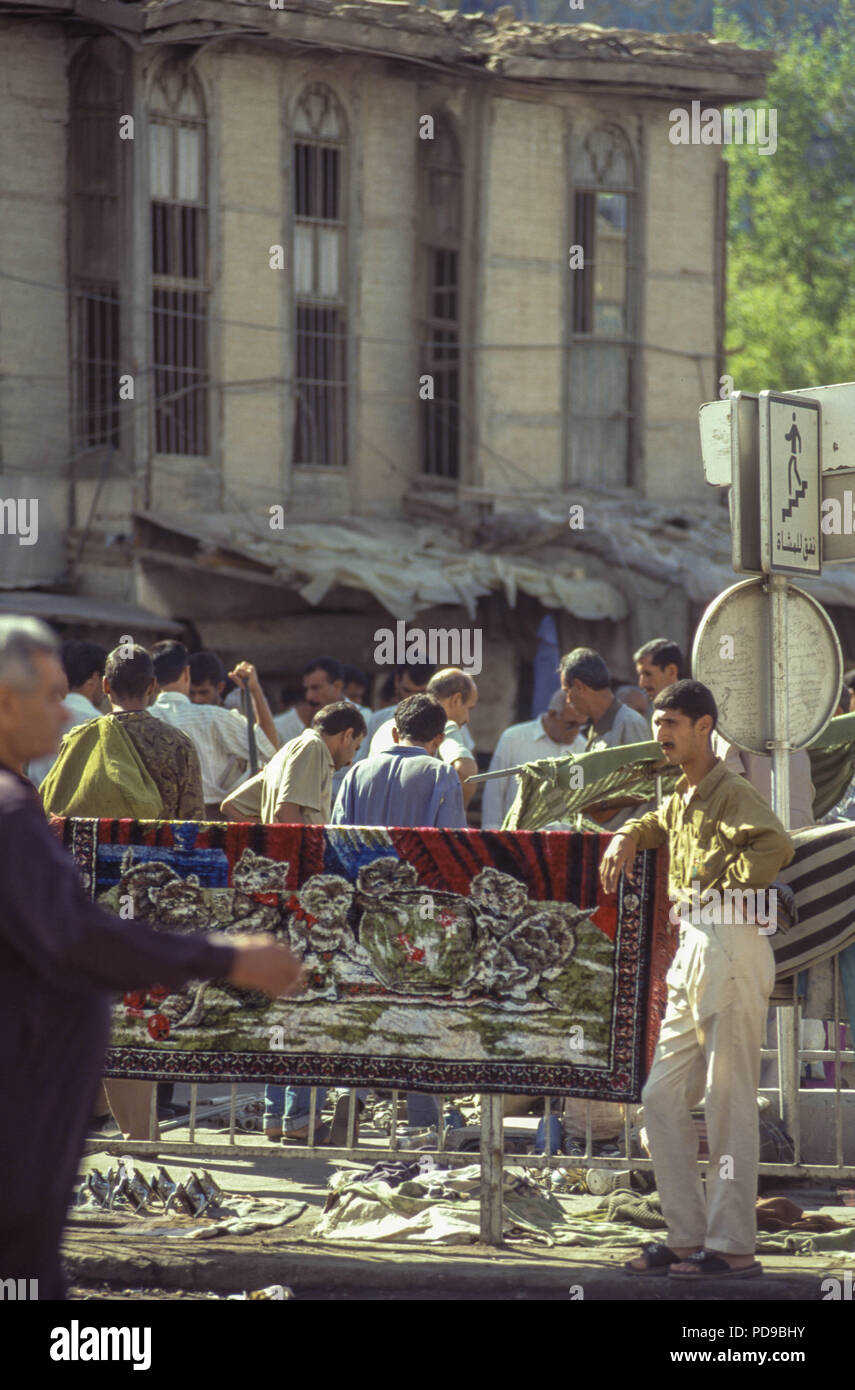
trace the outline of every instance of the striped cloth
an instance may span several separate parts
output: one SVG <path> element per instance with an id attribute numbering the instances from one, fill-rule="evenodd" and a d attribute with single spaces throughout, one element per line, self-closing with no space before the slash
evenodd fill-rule
<path id="1" fill-rule="evenodd" d="M 792 977 L 801 971 L 836 955 L 855 941 L 855 822 L 841 822 L 834 825 L 814 827 L 791 834 L 797 850 L 792 862 L 778 874 L 778 880 L 791 889 L 795 896 L 797 921 L 786 930 L 780 930 L 770 937 L 776 959 L 776 988 L 772 998 L 792 1000 Z"/>

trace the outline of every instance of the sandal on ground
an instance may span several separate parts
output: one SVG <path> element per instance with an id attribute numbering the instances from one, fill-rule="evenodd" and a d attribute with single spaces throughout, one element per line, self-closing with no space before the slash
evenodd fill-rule
<path id="1" fill-rule="evenodd" d="M 726 1277 L 733 1278 L 751 1278 L 760 1276 L 763 1272 L 761 1263 L 755 1261 L 751 1266 L 733 1267 L 720 1255 L 704 1249 L 677 1262 L 689 1264 L 695 1267 L 696 1271 L 691 1273 L 669 1270 L 669 1277 L 689 1281 Z"/>
<path id="2" fill-rule="evenodd" d="M 679 1262 L 680 1258 L 664 1243 L 658 1242 L 645 1245 L 638 1256 L 632 1258 L 644 1258 L 647 1266 L 643 1269 L 638 1269 L 629 1262 L 624 1263 L 622 1267 L 625 1272 L 644 1277 L 665 1275 L 672 1264 Z"/>
<path id="3" fill-rule="evenodd" d="M 313 1146 L 329 1145 L 330 1127 L 328 1123 L 324 1122 L 316 1125 L 315 1130 Z M 284 1146 L 297 1145 L 307 1146 L 309 1142 L 309 1133 L 299 1136 L 285 1132 L 282 1141 Z"/>

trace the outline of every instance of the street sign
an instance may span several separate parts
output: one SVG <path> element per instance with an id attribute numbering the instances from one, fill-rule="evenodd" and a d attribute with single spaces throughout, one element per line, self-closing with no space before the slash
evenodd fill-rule
<path id="1" fill-rule="evenodd" d="M 832 473 L 824 473 L 822 480 L 821 535 L 823 565 L 855 561 L 855 470 L 839 470 Z"/>
<path id="2" fill-rule="evenodd" d="M 818 401 L 822 412 L 822 430 L 820 452 L 823 474 L 843 469 L 855 471 L 855 382 L 820 387 L 802 388 L 786 393 L 801 399 Z M 713 486 L 729 486 L 731 482 L 731 433 L 732 399 L 727 397 L 702 404 L 699 410 L 699 424 L 705 481 Z"/>
<path id="3" fill-rule="evenodd" d="M 762 574 L 760 546 L 759 419 L 759 399 L 757 395 L 743 392 L 733 392 L 730 398 L 731 405 L 730 424 L 731 453 L 730 490 L 729 494 L 732 550 L 732 567 L 737 573 Z"/>
<path id="4" fill-rule="evenodd" d="M 773 617 L 766 579 L 757 578 L 739 582 L 719 595 L 707 608 L 695 637 L 692 655 L 693 676 L 711 689 L 719 709 L 718 731 L 730 742 L 750 752 L 768 756 L 774 737 L 774 664 L 770 657 Z M 828 723 L 837 706 L 842 682 L 843 657 L 833 624 L 821 605 L 804 591 L 790 584 L 785 594 L 787 707 L 784 727 L 777 735 L 792 749 L 806 748 Z"/>
<path id="5" fill-rule="evenodd" d="M 760 521 L 761 565 L 765 573 L 820 575 L 822 562 L 820 520 L 821 484 L 820 445 L 820 403 L 763 390 L 759 395 L 760 494 Z"/>

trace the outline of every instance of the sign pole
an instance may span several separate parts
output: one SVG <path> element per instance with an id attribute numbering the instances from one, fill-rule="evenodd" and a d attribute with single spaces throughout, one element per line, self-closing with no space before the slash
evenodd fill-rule
<path id="1" fill-rule="evenodd" d="M 772 792 L 773 810 L 786 828 L 790 829 L 790 761 L 788 679 L 788 629 L 787 610 L 789 581 L 786 574 L 773 573 L 769 576 L 768 588 L 771 611 L 770 636 L 770 667 L 772 683 Z M 779 1079 L 779 1106 L 782 1123 L 793 1139 L 795 1147 L 794 1161 L 798 1163 L 800 1155 L 799 1079 L 797 1005 L 777 1008 L 777 1028 Z"/>

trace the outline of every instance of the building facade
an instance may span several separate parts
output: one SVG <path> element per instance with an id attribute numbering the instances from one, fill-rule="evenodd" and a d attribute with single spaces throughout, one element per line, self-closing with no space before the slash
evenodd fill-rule
<path id="1" fill-rule="evenodd" d="M 51 13 L 1 12 L 4 217 L 0 223 L 2 496 L 38 496 L 41 536 L 28 548 L 3 535 L 3 587 L 114 600 L 194 627 L 200 641 L 235 655 L 251 640 L 277 675 L 345 634 L 345 659 L 369 662 L 372 632 L 393 616 L 486 623 L 496 664 L 531 650 L 543 611 L 560 611 L 563 637 L 598 641 L 619 667 L 648 632 L 631 577 L 617 575 L 607 549 L 554 534 L 520 562 L 516 516 L 598 499 L 649 515 L 682 505 L 721 515 L 701 477 L 696 408 L 719 393 L 725 285 L 725 177 L 719 147 L 671 143 L 670 110 L 761 98 L 770 58 L 697 35 L 649 36 L 571 26 L 521 26 L 508 17 L 440 13 L 400 3 L 305 4 L 293 9 L 183 0 L 169 6 L 62 0 Z M 453 555 L 517 555 L 467 596 L 410 586 L 405 613 L 383 596 L 396 584 L 377 575 L 388 552 L 402 573 L 418 550 L 432 525 Z M 339 542 L 326 587 L 318 577 L 332 525 L 361 540 L 352 554 Z M 684 594 L 673 598 L 677 635 L 687 638 L 692 615 Z M 514 679 L 501 715 L 514 710 Z"/>

